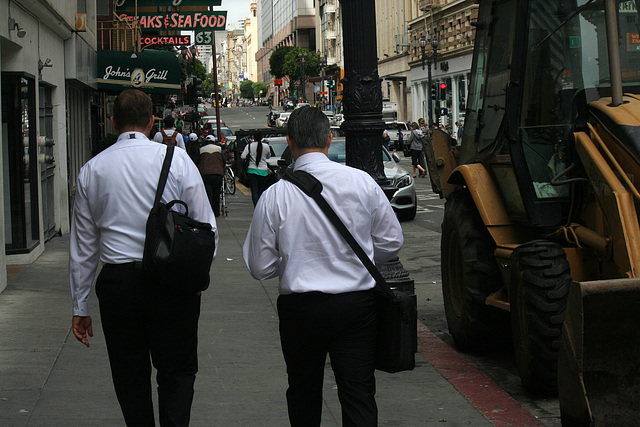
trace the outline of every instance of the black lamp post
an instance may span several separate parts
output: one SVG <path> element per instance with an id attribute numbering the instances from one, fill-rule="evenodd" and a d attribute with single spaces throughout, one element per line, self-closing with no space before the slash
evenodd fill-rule
<path id="1" fill-rule="evenodd" d="M 428 121 L 430 129 L 434 123 L 433 119 L 432 106 L 433 108 L 432 89 L 432 62 L 435 66 L 437 60 L 437 56 L 438 40 L 434 37 L 430 42 L 432 50 L 431 49 L 431 54 L 427 55 L 426 52 L 427 40 L 424 35 L 419 39 L 419 44 L 421 48 L 422 68 L 424 71 L 425 67 L 425 60 L 427 61 L 428 67 L 428 114 L 429 116 Z"/>
<path id="2" fill-rule="evenodd" d="M 344 130 L 346 141 L 346 164 L 366 171 L 386 190 L 388 185 L 382 161 L 382 136 L 385 126 L 382 116 L 382 97 L 381 80 L 378 73 L 375 4 L 375 0 L 341 0 L 344 61 L 345 76 L 343 80 L 342 102 L 345 122 L 340 126 Z"/>
<path id="3" fill-rule="evenodd" d="M 301 85 L 301 98 L 303 102 L 306 101 L 305 87 L 306 85 L 306 74 L 305 76 L 306 68 L 306 62 L 308 55 L 308 51 L 304 50 L 299 52 L 299 56 L 301 63 L 302 72 Z"/>
<path id="4" fill-rule="evenodd" d="M 327 65 L 327 61 L 325 56 L 319 51 L 317 51 L 318 60 L 318 64 L 320 68 L 321 72 L 321 101 L 320 103 L 321 107 L 324 107 L 324 101 L 323 103 L 324 98 L 325 86 L 325 68 Z"/>

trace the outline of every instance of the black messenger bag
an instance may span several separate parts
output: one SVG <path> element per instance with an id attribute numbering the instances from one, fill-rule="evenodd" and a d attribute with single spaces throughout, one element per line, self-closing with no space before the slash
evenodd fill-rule
<path id="1" fill-rule="evenodd" d="M 298 186 L 304 193 L 315 200 L 321 209 L 343 237 L 376 281 L 374 290 L 378 307 L 378 330 L 376 356 L 376 370 L 392 373 L 415 369 L 415 351 L 417 347 L 417 311 L 415 296 L 391 288 L 350 232 L 321 194 L 322 184 L 312 175 L 304 171 L 289 171 L 285 173 L 284 178 Z"/>
<path id="2" fill-rule="evenodd" d="M 197 221 L 188 216 L 188 206 L 184 201 L 174 200 L 166 204 L 160 202 L 169 172 L 175 146 L 168 146 L 161 173 L 153 205 L 146 223 L 146 234 L 143 257 L 143 267 L 164 280 L 166 279 L 173 287 L 180 288 L 188 292 L 195 292 L 202 291 L 208 288 L 210 280 L 210 271 L 215 249 L 215 235 L 210 224 Z M 170 209 L 177 204 L 182 205 L 185 209 L 184 214 Z"/>

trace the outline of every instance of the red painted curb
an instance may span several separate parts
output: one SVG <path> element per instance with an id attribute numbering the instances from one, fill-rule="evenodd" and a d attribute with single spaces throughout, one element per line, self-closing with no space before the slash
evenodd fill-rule
<path id="1" fill-rule="evenodd" d="M 543 424 L 509 395 L 453 349 L 429 330 L 424 324 L 418 321 L 418 341 L 420 354 L 433 366 L 492 423 L 496 426 L 542 426 Z"/>

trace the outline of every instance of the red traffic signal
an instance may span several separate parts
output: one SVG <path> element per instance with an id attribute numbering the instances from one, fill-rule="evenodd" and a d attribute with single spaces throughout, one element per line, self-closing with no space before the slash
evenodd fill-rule
<path id="1" fill-rule="evenodd" d="M 445 83 L 441 83 L 440 85 L 440 89 L 444 90 L 445 88 L 446 90 L 447 85 Z"/>

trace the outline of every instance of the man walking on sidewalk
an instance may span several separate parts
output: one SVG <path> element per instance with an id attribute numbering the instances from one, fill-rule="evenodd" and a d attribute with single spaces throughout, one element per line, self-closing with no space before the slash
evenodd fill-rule
<path id="1" fill-rule="evenodd" d="M 142 268 L 146 222 L 155 198 L 156 189 L 167 147 L 149 140 L 147 136 L 153 124 L 152 102 L 149 96 L 138 90 L 126 90 L 119 94 L 114 103 L 113 127 L 120 135 L 116 143 L 86 163 L 80 171 L 71 224 L 69 269 L 73 307 L 72 330 L 77 339 L 89 348 L 88 337 L 93 336 L 92 323 L 88 303 L 91 287 L 99 261 L 104 264 L 95 285 L 115 389 L 127 426 L 155 426 L 151 389 L 151 359 L 157 373 L 160 426 L 187 426 L 189 422 L 197 365 L 197 329 L 200 310 L 200 294 L 181 291 L 181 283 L 170 283 L 165 279 Z M 188 204 L 190 216 L 195 220 L 210 223 L 218 239 L 215 219 L 199 172 L 184 150 L 175 150 L 162 200 L 163 204 L 178 198 Z"/>
<path id="2" fill-rule="evenodd" d="M 322 389 L 325 360 L 328 352 L 338 386 L 338 393 L 342 408 L 343 426 L 377 426 L 374 371 L 377 324 L 376 301 L 373 293 L 374 279 L 316 203 L 291 182 L 281 180 L 265 191 L 256 206 L 243 249 L 244 259 L 253 277 L 262 280 L 280 276 L 278 310 L 282 350 L 287 367 L 289 388 L 286 393 L 291 426 L 320 426 L 322 410 Z M 365 172 L 330 161 L 327 156 L 332 137 L 327 117 L 317 108 L 303 107 L 294 111 L 289 118 L 287 141 L 295 161 L 295 170 L 303 170 L 317 178 L 323 185 L 322 195 L 333 208 L 367 254 L 375 263 L 383 263 L 397 254 L 403 243 L 402 229 L 388 200 L 377 183 Z"/>

